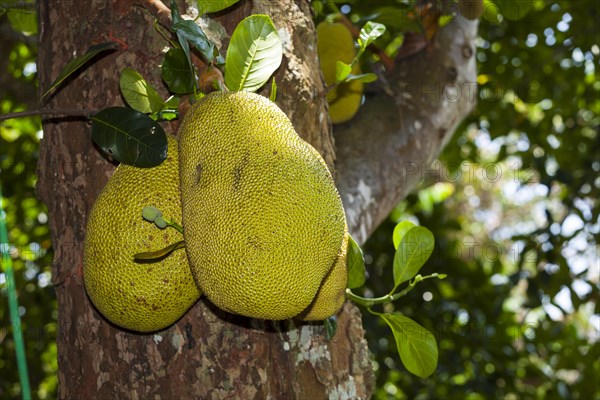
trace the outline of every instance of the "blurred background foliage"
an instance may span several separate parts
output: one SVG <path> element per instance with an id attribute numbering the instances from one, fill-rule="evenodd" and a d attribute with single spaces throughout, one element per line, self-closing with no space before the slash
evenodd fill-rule
<path id="1" fill-rule="evenodd" d="M 10 119 L 0 123 L 0 181 L 3 197 L 3 214 L 8 230 L 11 256 L 18 290 L 23 333 L 33 397 L 41 399 L 56 398 L 57 372 L 56 332 L 57 306 L 51 280 L 52 253 L 46 206 L 37 199 L 35 191 L 39 141 L 42 135 L 40 117 Z M 16 3 L 0 0 L 0 109 L 2 114 L 33 109 L 37 109 L 37 76 L 36 72 L 37 38 L 37 21 L 34 1 L 23 1 L 15 8 Z M 20 390 L 11 323 L 8 310 L 6 276 L 2 270 L 0 279 L 0 399 L 19 398 Z"/>
<path id="2" fill-rule="evenodd" d="M 439 160 L 431 166 L 415 166 L 410 170 L 421 175 L 422 181 L 417 191 L 400 203 L 364 246 L 369 278 L 366 286 L 357 292 L 364 295 L 382 295 L 390 289 L 393 253 L 391 234 L 396 222 L 407 219 L 431 229 L 436 238 L 436 249 L 421 273 L 441 272 L 449 275 L 444 281 L 428 280 L 386 310 L 404 313 L 435 333 L 440 350 L 439 366 L 433 376 L 423 380 L 407 372 L 399 361 L 391 331 L 377 318 L 365 312 L 363 319 L 377 377 L 376 399 L 483 399 L 492 398 L 515 399 L 600 399 L 599 219 L 600 161 L 600 85 L 599 74 L 600 40 L 597 28 L 600 7 L 592 0 L 557 1 L 547 0 L 486 0 L 477 45 L 478 85 L 476 110 L 461 126 Z M 41 129 L 40 120 L 36 116 L 0 122 L 0 174 L 13 263 L 15 269 L 33 397 L 43 399 L 56 397 L 56 300 L 49 276 L 52 253 L 46 208 L 35 197 L 35 173 Z M 0 105 L 2 114 L 37 108 L 36 66 L 37 30 L 33 1 L 14 3 L 0 0 Z M 393 58 L 408 35 L 425 29 L 412 0 L 354 1 L 335 1 L 335 6 L 359 26 L 369 19 L 387 24 L 388 31 L 376 44 Z M 5 275 L 0 272 L 0 398 L 18 398 L 20 391 L 7 306 Z M 463 17 L 457 4 L 443 1 L 430 10 L 442 25 Z M 332 9 L 323 1 L 312 1 L 317 21 Z M 456 95 L 442 88 L 439 97 Z M 468 88 L 459 88 L 458 95 L 468 95 Z"/>

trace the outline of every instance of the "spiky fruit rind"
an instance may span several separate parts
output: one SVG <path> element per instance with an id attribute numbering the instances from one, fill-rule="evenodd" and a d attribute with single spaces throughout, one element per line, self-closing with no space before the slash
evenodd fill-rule
<path id="1" fill-rule="evenodd" d="M 310 304 L 337 255 L 343 239 L 345 220 L 342 204 L 330 173 L 318 152 L 298 136 L 286 115 L 273 103 L 262 96 L 245 92 L 230 93 L 212 93 L 202 99 L 188 111 L 180 129 L 180 171 L 184 232 L 190 265 L 200 288 L 214 304 L 226 311 L 254 318 L 277 320 L 290 318 L 300 313 Z"/>
<path id="2" fill-rule="evenodd" d="M 347 261 L 348 239 L 348 233 L 346 229 L 343 242 L 333 266 L 324 279 L 320 288 L 312 303 L 304 312 L 299 315 L 300 319 L 307 321 L 323 320 L 336 314 L 341 308 L 344 302 L 347 283 Z"/>
<path id="3" fill-rule="evenodd" d="M 157 262 L 138 262 L 134 260 L 134 254 L 158 250 L 183 239 L 182 235 L 173 228 L 159 229 L 154 223 L 143 220 L 142 211 L 144 207 L 153 206 L 161 210 L 164 216 L 181 222 L 181 209 L 179 191 L 177 140 L 169 135 L 168 140 L 168 158 L 160 165 L 153 168 L 138 168 L 126 165 L 119 165 L 94 204 L 88 221 L 84 247 L 83 271 L 86 290 L 95 307 L 111 322 L 123 328 L 141 332 L 157 331 L 169 326 L 182 316 L 189 307 L 199 298 L 200 294 L 191 273 L 184 250 L 180 249 Z"/>

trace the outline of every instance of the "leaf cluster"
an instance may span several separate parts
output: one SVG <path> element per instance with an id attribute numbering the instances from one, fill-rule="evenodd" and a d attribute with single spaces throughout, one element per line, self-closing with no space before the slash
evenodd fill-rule
<path id="1" fill-rule="evenodd" d="M 428 377 L 435 371 L 438 361 L 438 349 L 435 337 L 426 329 L 411 319 L 399 313 L 379 312 L 374 311 L 373 307 L 377 305 L 386 305 L 403 297 L 409 292 L 420 282 L 426 279 L 434 278 L 445 279 L 445 275 L 437 273 L 422 277 L 418 272 L 430 256 L 434 247 L 434 238 L 432 233 L 426 228 L 416 225 L 409 221 L 404 221 L 396 225 L 393 234 L 393 242 L 396 250 L 393 262 L 393 287 L 387 295 L 377 298 L 367 298 L 356 295 L 351 290 L 362 286 L 365 282 L 365 265 L 363 252 L 353 239 L 349 240 L 348 261 L 348 282 L 347 297 L 358 304 L 366 307 L 369 312 L 381 318 L 389 327 L 392 331 L 397 345 L 397 350 L 404 365 L 410 372 L 422 378 Z M 409 283 L 403 290 L 399 290 L 401 285 L 407 282 Z"/>
<path id="2" fill-rule="evenodd" d="M 145 168 L 157 166 L 165 160 L 167 155 L 167 144 L 166 135 L 160 123 L 178 118 L 180 102 L 190 96 L 192 102 L 204 96 L 199 82 L 202 77 L 196 62 L 196 56 L 205 65 L 204 74 L 223 67 L 225 71 L 225 82 L 220 79 L 222 72 L 211 75 L 212 86 L 222 91 L 256 91 L 264 85 L 282 62 L 282 44 L 270 17 L 266 15 L 251 15 L 239 23 L 232 35 L 225 60 L 221 55 L 218 48 L 206 35 L 196 21 L 184 19 L 178 11 L 176 3 L 171 1 L 171 31 L 165 34 L 156 22 L 155 27 L 170 44 L 160 67 L 162 78 L 171 95 L 164 100 L 157 90 L 140 74 L 132 68 L 125 68 L 121 73 L 119 84 L 122 96 L 129 107 L 110 107 L 88 116 L 92 123 L 92 139 L 108 157 L 124 164 Z M 117 43 L 108 42 L 91 47 L 85 54 L 70 61 L 45 93 L 44 97 L 56 90 L 70 75 L 81 68 L 100 53 L 117 49 Z M 216 12 L 232 5 L 238 1 L 213 2 L 199 0 L 199 8 L 207 12 Z M 276 92 L 275 81 L 272 92 Z"/>

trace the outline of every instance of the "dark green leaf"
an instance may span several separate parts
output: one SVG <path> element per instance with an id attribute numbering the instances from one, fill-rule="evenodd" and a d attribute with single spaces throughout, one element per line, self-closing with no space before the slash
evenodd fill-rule
<path id="1" fill-rule="evenodd" d="M 167 256 L 174 251 L 185 247 L 185 242 L 182 240 L 157 251 L 150 252 L 146 252 L 138 253 L 134 255 L 134 259 L 141 261 L 146 261 L 155 260 L 163 258 Z"/>
<path id="2" fill-rule="evenodd" d="M 192 44 L 203 56 L 208 63 L 212 62 L 215 52 L 215 46 L 206 36 L 200 27 L 192 20 L 184 20 L 173 25 L 173 29 L 177 35 L 180 42 L 186 41 Z"/>
<path id="3" fill-rule="evenodd" d="M 323 321 L 326 333 L 326 338 L 328 341 L 332 339 L 335 335 L 337 328 L 337 317 L 335 316 L 331 316 Z"/>
<path id="4" fill-rule="evenodd" d="M 233 91 L 243 90 L 253 92 L 263 86 L 282 62 L 282 45 L 277 32 L 269 16 L 256 14 L 249 16 L 238 24 L 231 38 L 227 53 L 225 67 L 225 81 L 228 88 Z"/>
<path id="5" fill-rule="evenodd" d="M 89 48 L 86 53 L 81 56 L 77 57 L 69 62 L 59 75 L 42 96 L 42 101 L 46 95 L 47 95 L 54 89 L 59 85 L 69 76 L 80 68 L 91 59 L 101 52 L 109 50 L 113 50 L 117 49 L 117 43 L 113 42 L 107 42 L 100 44 L 96 45 Z"/>
<path id="6" fill-rule="evenodd" d="M 394 258 L 393 267 L 394 282 L 396 287 L 402 283 L 409 280 L 415 276 L 430 256 L 434 247 L 434 238 L 432 233 L 427 229 L 419 225 L 408 230 L 403 236 L 396 251 Z"/>
<path id="7" fill-rule="evenodd" d="M 171 0 L 171 7 L 170 5 L 171 11 L 171 15 L 172 23 L 173 25 L 178 23 L 183 20 L 182 19 L 175 0 Z"/>
<path id="8" fill-rule="evenodd" d="M 238 2 L 240 0 L 198 0 L 198 8 L 200 13 L 211 13 L 220 11 L 229 7 Z"/>
<path id="9" fill-rule="evenodd" d="M 348 258 L 347 262 L 348 266 L 348 288 L 352 289 L 360 287 L 365 283 L 365 265 L 364 260 L 363 253 L 359 245 L 355 242 L 353 238 L 349 234 L 348 245 Z"/>
<path id="10" fill-rule="evenodd" d="M 128 105 L 138 111 L 145 113 L 157 112 L 163 109 L 165 104 L 157 91 L 136 71 L 130 68 L 125 68 L 121 73 L 119 83 L 121 92 Z"/>
<path id="11" fill-rule="evenodd" d="M 407 220 L 399 223 L 395 226 L 393 233 L 393 241 L 395 249 L 397 249 L 400 242 L 404 236 L 408 231 L 416 226 L 415 224 Z"/>
<path id="12" fill-rule="evenodd" d="M 172 48 L 165 54 L 165 58 L 161 68 L 162 76 L 171 92 L 179 94 L 188 94 L 194 92 L 194 75 L 191 69 L 184 51 L 179 48 Z"/>
<path id="13" fill-rule="evenodd" d="M 167 155 L 167 139 L 165 133 L 159 124 L 146 115 L 135 110 L 122 107 L 112 107 L 103 110 L 92 116 L 92 139 L 100 148 L 116 160 L 125 164 L 140 167 L 150 167 L 157 166 L 165 160 Z"/>
<path id="14" fill-rule="evenodd" d="M 176 32 L 180 45 L 188 65 L 188 69 L 192 72 L 192 77 L 194 76 L 193 71 L 193 67 L 191 59 L 190 48 L 188 41 L 181 35 Z M 171 4 L 172 24 L 172 28 L 180 23 L 184 21 L 181 16 L 177 7 L 175 0 L 171 0 Z"/>
<path id="15" fill-rule="evenodd" d="M 414 321 L 404 316 L 397 314 L 377 314 L 389 325 L 392 330 L 397 346 L 399 355 L 402 362 L 408 371 L 422 378 L 430 376 L 436 369 L 438 362 L 438 349 L 436 340 L 432 333 Z"/>

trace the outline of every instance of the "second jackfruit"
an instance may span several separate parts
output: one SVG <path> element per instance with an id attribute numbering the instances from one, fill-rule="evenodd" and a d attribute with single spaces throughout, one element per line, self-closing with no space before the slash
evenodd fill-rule
<path id="1" fill-rule="evenodd" d="M 172 228 L 160 229 L 142 218 L 142 208 L 149 206 L 157 207 L 167 216 L 181 222 L 181 212 L 179 188 L 177 138 L 168 135 L 168 158 L 160 165 L 153 168 L 141 168 L 125 165 L 119 165 L 94 204 L 88 222 L 84 246 L 83 265 L 83 274 L 86 290 L 94 305 L 108 320 L 124 328 L 141 332 L 157 331 L 166 328 L 182 316 L 201 296 L 188 265 L 185 251 L 178 250 L 168 256 L 153 262 L 138 262 L 133 258 L 136 253 L 159 250 L 182 239 L 182 235 Z"/>
<path id="2" fill-rule="evenodd" d="M 330 173 L 318 152 L 298 136 L 288 118 L 274 103 L 259 95 L 244 92 L 230 93 L 214 92 L 203 98 L 188 111 L 180 129 L 180 167 L 183 220 L 186 248 L 192 271 L 201 290 L 216 305 L 226 311 L 250 317 L 275 320 L 287 319 L 298 315 L 310 305 L 337 257 L 344 238 L 345 222 L 343 207 Z"/>

